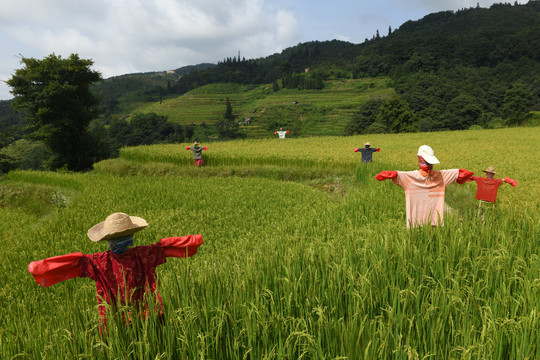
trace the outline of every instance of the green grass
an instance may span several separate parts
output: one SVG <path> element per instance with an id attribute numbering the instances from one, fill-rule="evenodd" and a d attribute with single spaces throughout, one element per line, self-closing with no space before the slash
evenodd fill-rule
<path id="1" fill-rule="evenodd" d="M 540 357 L 540 264 L 539 177 L 530 175 L 539 167 L 538 128 L 433 133 L 388 135 L 364 137 L 249 140 L 212 144 L 206 153 L 206 167 L 194 168 L 190 152 L 180 148 L 156 146 L 127 149 L 119 159 L 98 163 L 94 172 L 82 174 L 19 171 L 10 173 L 0 185 L 4 194 L 20 190 L 21 198 L 2 197 L 0 209 L 1 274 L 0 291 L 0 359 L 43 359 L 74 358 L 107 359 L 428 359 L 534 359 Z M 38 286 L 26 269 L 30 261 L 72 252 L 92 253 L 106 250 L 106 244 L 93 243 L 85 236 L 87 229 L 116 210 L 144 217 L 151 225 L 134 237 L 137 245 L 154 243 L 162 237 L 202 233 L 205 242 L 192 259 L 170 259 L 157 270 L 165 311 L 165 322 L 162 326 L 153 318 L 127 327 L 112 319 L 109 338 L 100 341 L 94 283 L 88 279 L 74 279 L 46 288 Z M 501 186 L 495 209 L 486 210 L 483 221 L 476 216 L 475 183 L 449 186 L 446 199 L 455 212 L 445 218 L 445 227 L 406 229 L 404 191 L 389 181 L 377 182 L 373 176 L 381 170 L 411 170 L 417 167 L 415 152 L 424 142 L 432 146 L 443 168 L 466 168 L 479 173 L 491 164 L 503 175 L 518 179 L 518 187 Z M 382 149 L 371 164 L 361 164 L 359 155 L 351 150 L 367 141 Z M 58 191 L 66 196 L 65 206 L 50 201 Z"/>

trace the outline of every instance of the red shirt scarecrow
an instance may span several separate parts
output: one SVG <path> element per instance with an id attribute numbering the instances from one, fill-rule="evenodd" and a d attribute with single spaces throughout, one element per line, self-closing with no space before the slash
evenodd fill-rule
<path id="1" fill-rule="evenodd" d="M 375 176 L 377 180 L 382 181 L 388 179 L 392 179 L 394 183 L 402 187 L 405 191 L 406 203 L 407 227 L 411 227 L 420 226 L 426 223 L 430 223 L 434 226 L 440 225 L 444 226 L 444 210 L 445 206 L 444 201 L 446 187 L 452 183 L 456 182 L 463 185 L 474 173 L 463 169 L 439 170 L 433 170 L 433 164 L 440 163 L 434 154 L 432 148 L 426 145 L 421 145 L 418 150 L 419 170 L 411 171 L 384 171 Z"/>
<path id="2" fill-rule="evenodd" d="M 166 238 L 152 245 L 131 247 L 133 243 L 133 234 L 149 225 L 144 219 L 122 213 L 113 213 L 107 217 L 105 221 L 94 226 L 88 230 L 88 237 L 95 242 L 106 240 L 109 244 L 110 250 L 104 252 L 92 254 L 74 253 L 58 256 L 32 262 L 28 265 L 28 269 L 40 286 L 48 287 L 62 281 L 78 277 L 88 277 L 96 282 L 97 300 L 102 325 L 106 325 L 106 308 L 103 301 L 114 307 L 119 304 L 124 305 L 137 305 L 143 312 L 143 316 L 147 316 L 148 304 L 145 298 L 145 294 L 155 294 L 155 309 L 160 316 L 162 312 L 162 302 L 159 292 L 156 293 L 156 267 L 166 262 L 166 257 L 184 257 L 193 256 L 203 241 L 201 234 Z"/>
<path id="3" fill-rule="evenodd" d="M 470 181 L 475 181 L 477 184 L 477 188 L 476 199 L 493 203 L 495 203 L 497 195 L 498 189 L 505 182 L 510 184 L 511 186 L 516 187 L 517 181 L 507 177 L 503 179 L 498 178 L 494 178 L 494 175 L 497 174 L 492 166 L 490 166 L 485 170 L 482 171 L 486 173 L 486 177 L 479 177 L 473 176 L 467 180 Z"/>

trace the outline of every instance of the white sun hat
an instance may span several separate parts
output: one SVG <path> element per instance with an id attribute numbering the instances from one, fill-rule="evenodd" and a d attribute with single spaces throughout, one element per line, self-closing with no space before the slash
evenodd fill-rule
<path id="1" fill-rule="evenodd" d="M 427 163 L 431 164 L 440 164 L 439 160 L 435 157 L 433 149 L 429 146 L 427 145 L 423 145 L 419 147 L 417 156 L 422 156 Z"/>
<path id="2" fill-rule="evenodd" d="M 87 234 L 90 239 L 95 242 L 112 239 L 114 238 L 132 234 L 141 230 L 148 226 L 148 223 L 142 218 L 134 216 L 130 216 L 124 213 L 118 212 L 119 213 L 114 213 L 108 216 L 105 221 L 97 224 L 88 230 Z"/>

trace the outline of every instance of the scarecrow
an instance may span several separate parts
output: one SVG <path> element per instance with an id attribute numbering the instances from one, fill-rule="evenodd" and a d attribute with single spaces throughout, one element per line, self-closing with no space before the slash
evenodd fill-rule
<path id="1" fill-rule="evenodd" d="M 362 161 L 363 163 L 372 162 L 372 154 L 375 152 L 380 152 L 381 148 L 371 148 L 371 145 L 369 141 L 364 144 L 364 148 L 355 148 L 354 151 L 357 152 L 361 152 L 362 156 Z"/>
<path id="2" fill-rule="evenodd" d="M 278 134 L 278 135 L 280 139 L 284 139 L 287 133 L 288 135 L 289 131 L 289 130 L 284 131 L 281 127 L 279 131 L 275 131 L 274 134 Z"/>
<path id="3" fill-rule="evenodd" d="M 440 225 L 444 226 L 444 202 L 445 190 L 447 186 L 455 182 L 462 184 L 466 182 L 474 173 L 463 169 L 439 170 L 433 170 L 433 165 L 441 163 L 435 156 L 432 148 L 426 145 L 421 145 L 418 150 L 419 170 L 411 171 L 384 171 L 375 176 L 377 180 L 382 181 L 388 179 L 392 179 L 394 183 L 400 186 L 405 190 L 406 202 L 407 228 L 414 227 L 429 223 L 434 226 Z"/>
<path id="4" fill-rule="evenodd" d="M 499 178 L 494 178 L 494 175 L 497 174 L 492 166 L 490 166 L 482 172 L 486 173 L 486 177 L 479 177 L 473 176 L 468 179 L 468 181 L 475 181 L 477 185 L 476 199 L 480 200 L 479 205 L 478 212 L 478 216 L 480 213 L 480 209 L 483 203 L 490 203 L 494 206 L 496 200 L 498 189 L 503 183 L 507 183 L 514 187 L 517 185 L 517 181 L 507 177 L 503 179 Z"/>
<path id="5" fill-rule="evenodd" d="M 166 262 L 166 257 L 189 257 L 196 254 L 198 247 L 204 242 L 201 235 L 193 235 L 164 238 L 152 245 L 131 247 L 133 243 L 133 234 L 148 226 L 147 222 L 142 218 L 121 213 L 113 213 L 103 221 L 89 229 L 87 234 L 91 241 L 97 242 L 107 240 L 110 250 L 104 252 L 92 254 L 84 254 L 80 252 L 63 255 L 32 262 L 28 265 L 28 269 L 40 286 L 49 287 L 59 282 L 78 277 L 88 277 L 96 282 L 97 298 L 99 312 L 101 321 L 100 332 L 106 324 L 106 309 L 105 302 L 114 308 L 118 305 L 134 305 L 136 310 L 142 310 L 143 318 L 148 316 L 148 299 L 144 298 L 148 294 L 154 294 L 154 309 L 160 317 L 163 313 L 161 296 L 156 290 L 156 267 Z"/>
<path id="6" fill-rule="evenodd" d="M 200 166 L 204 165 L 204 163 L 202 153 L 203 150 L 208 150 L 207 146 L 203 147 L 199 147 L 199 143 L 195 142 L 192 147 L 186 147 L 186 150 L 191 150 L 193 153 L 193 157 L 195 165 L 196 166 Z"/>

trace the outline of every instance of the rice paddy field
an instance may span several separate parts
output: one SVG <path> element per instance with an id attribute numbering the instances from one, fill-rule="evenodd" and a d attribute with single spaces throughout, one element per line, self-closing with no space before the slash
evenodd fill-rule
<path id="1" fill-rule="evenodd" d="M 506 129 L 388 135 L 253 140 L 207 143 L 204 168 L 193 167 L 192 153 L 184 149 L 187 144 L 124 148 L 120 158 L 97 163 L 90 173 L 66 173 L 15 171 L 0 179 L 0 359 L 540 359 L 540 179 L 540 128 Z M 202 233 L 204 241 L 196 255 L 188 259 L 171 258 L 156 270 L 165 310 L 164 321 L 135 319 L 131 325 L 124 325 L 119 316 L 110 316 L 108 336 L 101 338 L 94 281 L 80 277 L 45 288 L 38 285 L 26 268 L 31 261 L 79 251 L 90 254 L 107 250 L 107 243 L 94 243 L 85 236 L 89 228 L 117 210 L 145 218 L 150 226 L 135 235 L 135 245 L 152 244 L 165 237 Z M 500 176 L 518 180 L 517 188 L 502 184 L 495 207 L 478 207 L 475 182 L 449 185 L 445 198 L 449 208 L 444 227 L 423 227 L 406 230 L 404 191 L 390 181 L 378 182 L 373 176 L 384 170 L 416 170 L 416 150 L 423 144 L 430 145 L 441 162 L 435 169 L 465 168 L 483 177 L 482 170 L 492 165 Z M 362 164 L 353 149 L 368 141 L 381 149 L 371 164 Z"/>

